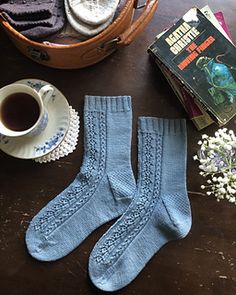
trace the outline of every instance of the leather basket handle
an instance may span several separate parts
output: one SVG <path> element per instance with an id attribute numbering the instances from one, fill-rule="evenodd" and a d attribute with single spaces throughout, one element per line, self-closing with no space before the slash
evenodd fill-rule
<path id="1" fill-rule="evenodd" d="M 142 12 L 138 18 L 132 23 L 128 29 L 124 31 L 120 36 L 119 34 L 119 40 L 117 43 L 118 47 L 123 46 L 129 45 L 137 36 L 137 35 L 143 31 L 148 23 L 149 23 L 156 11 L 158 6 L 158 0 L 147 0 L 146 4 L 145 4 Z"/>

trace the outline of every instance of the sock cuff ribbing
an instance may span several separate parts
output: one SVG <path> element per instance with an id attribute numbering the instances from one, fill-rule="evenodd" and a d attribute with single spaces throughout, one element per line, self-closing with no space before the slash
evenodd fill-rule
<path id="1" fill-rule="evenodd" d="M 87 111 L 97 111 L 118 112 L 123 112 L 130 111 L 131 109 L 131 97 L 129 96 L 92 96 L 86 95 L 85 97 L 84 110 Z"/>
<path id="2" fill-rule="evenodd" d="M 163 134 L 177 134 L 175 133 L 185 134 L 186 132 L 186 124 L 185 119 L 167 119 L 152 117 L 139 117 L 138 122 L 139 130 L 142 132 L 153 132 Z"/>

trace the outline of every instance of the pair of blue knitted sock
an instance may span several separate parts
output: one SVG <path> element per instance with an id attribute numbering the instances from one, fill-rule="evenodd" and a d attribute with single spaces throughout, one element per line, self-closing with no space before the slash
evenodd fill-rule
<path id="1" fill-rule="evenodd" d="M 29 253 L 36 259 L 44 261 L 52 261 L 63 257 L 73 250 L 94 230 L 101 225 L 121 215 L 121 216 L 101 238 L 96 244 L 89 258 L 89 274 L 92 281 L 98 288 L 107 291 L 115 291 L 125 286 L 135 278 L 155 253 L 168 241 L 185 237 L 191 228 L 191 212 L 186 189 L 186 130 L 185 121 L 181 119 L 170 120 L 151 117 L 140 117 L 138 121 L 138 179 L 136 184 L 132 171 L 130 158 L 131 148 L 132 118 L 131 98 L 127 96 L 109 97 L 86 96 L 84 110 L 84 157 L 81 169 L 73 182 L 61 193 L 44 207 L 32 220 L 26 234 L 26 242 Z"/>

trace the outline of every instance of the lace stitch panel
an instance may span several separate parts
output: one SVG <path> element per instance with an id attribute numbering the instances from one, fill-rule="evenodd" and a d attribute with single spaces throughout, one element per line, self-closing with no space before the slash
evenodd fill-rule
<path id="1" fill-rule="evenodd" d="M 106 149 L 106 115 L 102 112 L 95 112 L 91 111 L 86 113 L 84 119 L 88 126 L 87 141 L 87 150 L 80 173 L 78 174 L 76 183 L 72 183 L 70 187 L 60 196 L 58 200 L 51 205 L 47 210 L 33 225 L 35 230 L 45 234 L 47 236 L 53 232 L 56 228 L 62 224 L 82 207 L 93 195 L 98 185 L 104 174 L 105 169 Z"/>
<path id="2" fill-rule="evenodd" d="M 122 254 L 135 237 L 147 223 L 154 209 L 156 203 L 159 198 L 160 189 L 161 169 L 162 137 L 149 133 L 142 134 L 142 145 L 143 149 L 141 162 L 143 163 L 141 174 L 140 182 L 138 186 L 138 193 L 139 197 L 131 205 L 129 214 L 122 219 L 121 220 L 119 225 L 114 228 L 113 232 L 103 241 L 101 246 L 97 249 L 93 255 L 93 257 L 98 264 L 105 264 L 112 265 Z"/>

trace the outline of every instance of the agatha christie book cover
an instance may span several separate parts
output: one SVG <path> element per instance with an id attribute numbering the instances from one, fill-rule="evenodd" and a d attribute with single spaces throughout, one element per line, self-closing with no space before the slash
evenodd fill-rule
<path id="1" fill-rule="evenodd" d="M 200 10 L 196 8 L 192 8 L 173 26 L 163 34 L 149 47 L 148 52 L 156 59 L 165 65 L 182 83 L 192 96 L 200 107 L 209 113 L 216 123 L 223 125 L 229 121 L 236 113 L 236 49 L 232 43 L 212 24 Z"/>
<path id="2" fill-rule="evenodd" d="M 208 114 L 195 103 L 193 98 L 191 94 L 187 91 L 185 86 L 182 85 L 181 81 L 179 81 L 175 75 L 163 64 L 159 63 L 158 66 L 167 80 L 169 84 L 175 93 L 183 107 L 187 113 L 189 118 L 194 124 L 198 130 L 200 130 L 214 123 L 214 122 Z M 158 60 L 155 61 L 158 63 Z"/>

